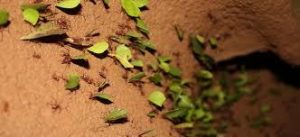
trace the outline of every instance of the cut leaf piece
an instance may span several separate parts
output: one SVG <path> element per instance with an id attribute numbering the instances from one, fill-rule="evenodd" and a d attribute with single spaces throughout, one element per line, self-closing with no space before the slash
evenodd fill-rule
<path id="1" fill-rule="evenodd" d="M 28 9 L 25 9 L 22 13 L 25 21 L 26 21 L 32 24 L 32 25 L 36 25 L 37 21 L 38 22 L 40 14 L 39 13 L 36 9 L 26 8 Z"/>
<path id="2" fill-rule="evenodd" d="M 144 64 L 142 60 L 134 60 L 130 63 L 135 67 L 139 67 L 142 68 Z"/>
<path id="3" fill-rule="evenodd" d="M 68 79 L 66 84 L 65 87 L 67 90 L 75 90 L 79 87 L 80 83 L 79 85 L 80 77 L 79 75 L 75 73 L 72 73 L 68 75 Z"/>
<path id="4" fill-rule="evenodd" d="M 84 54 L 81 55 L 73 56 L 70 58 L 75 61 L 84 60 L 82 61 L 87 61 L 88 59 L 88 55 Z"/>
<path id="5" fill-rule="evenodd" d="M 176 67 L 170 66 L 169 74 L 175 77 L 179 77 L 183 74 L 182 73 L 181 69 L 180 69 Z"/>
<path id="6" fill-rule="evenodd" d="M 131 52 L 129 48 L 123 44 L 124 45 L 119 45 L 116 50 L 116 54 L 115 56 L 123 66 L 125 68 L 131 68 L 135 67 L 128 61 L 132 58 L 132 56 Z"/>
<path id="7" fill-rule="evenodd" d="M 42 11 L 46 9 L 48 9 L 46 8 L 50 5 L 49 4 L 37 3 L 32 4 L 30 3 L 26 3 L 21 5 L 21 9 L 22 11 L 26 9 L 34 9 L 38 11 Z"/>
<path id="8" fill-rule="evenodd" d="M 109 48 L 109 44 L 107 42 L 103 41 L 101 42 L 99 42 L 93 45 L 92 47 L 88 48 L 88 52 L 89 51 L 96 54 L 101 54 L 105 52 Z"/>
<path id="9" fill-rule="evenodd" d="M 162 107 L 164 103 L 166 100 L 166 98 L 164 94 L 160 91 L 154 91 L 149 95 L 148 99 L 150 102 L 159 107 Z"/>
<path id="10" fill-rule="evenodd" d="M 126 12 L 129 16 L 134 17 L 139 17 L 141 13 L 140 9 L 139 8 L 133 1 L 134 0 L 121 0 L 121 3 L 122 7 Z"/>
<path id="11" fill-rule="evenodd" d="M 198 78 L 205 80 L 212 80 L 214 76 L 213 75 L 210 71 L 206 70 L 201 70 L 196 73 L 196 74 Z"/>
<path id="12" fill-rule="evenodd" d="M 171 61 L 171 57 L 167 56 L 160 56 L 157 58 L 159 62 L 170 62 Z"/>
<path id="13" fill-rule="evenodd" d="M 78 7 L 80 4 L 81 0 L 62 0 L 64 1 L 60 1 L 60 2 L 56 4 L 56 8 L 57 7 L 65 9 L 72 9 Z"/>
<path id="14" fill-rule="evenodd" d="M 25 36 L 21 37 L 21 40 L 31 40 L 40 38 L 45 37 L 57 35 L 60 35 L 65 34 L 65 31 L 58 26 L 53 22 L 49 22 L 44 24 L 43 24 L 34 32 Z"/>
<path id="15" fill-rule="evenodd" d="M 168 63 L 162 62 L 159 64 L 160 70 L 161 68 L 164 72 L 168 73 L 170 70 L 170 65 Z"/>
<path id="16" fill-rule="evenodd" d="M 115 109 L 114 109 L 111 111 L 109 113 L 105 118 L 105 121 L 110 123 L 111 122 L 115 122 L 119 120 L 126 119 L 128 115 L 128 111 L 125 109 L 121 109 L 117 108 Z"/>
<path id="17" fill-rule="evenodd" d="M 113 101 L 113 100 L 110 95 L 103 93 L 99 93 L 95 94 L 94 98 L 96 98 L 100 100 L 106 101 L 110 103 L 114 102 Z"/>
<path id="18" fill-rule="evenodd" d="M 108 9 L 109 5 L 110 0 L 103 0 L 103 2 L 106 8 L 107 7 Z"/>
<path id="19" fill-rule="evenodd" d="M 0 26 L 3 26 L 7 24 L 8 22 L 9 17 L 9 13 L 7 11 L 3 10 L 0 9 Z"/>
<path id="20" fill-rule="evenodd" d="M 143 20 L 139 18 L 136 18 L 136 25 L 139 30 L 145 34 L 149 34 L 149 28 Z"/>
<path id="21" fill-rule="evenodd" d="M 155 73 L 154 75 L 149 78 L 149 80 L 153 82 L 153 83 L 157 85 L 161 85 L 162 83 L 162 77 L 160 73 Z"/>
<path id="22" fill-rule="evenodd" d="M 187 122 L 185 123 L 181 123 L 174 126 L 175 128 L 179 129 L 192 128 L 194 127 L 194 123 L 192 122 Z"/>
<path id="23" fill-rule="evenodd" d="M 209 40 L 210 45 L 212 49 L 218 48 L 217 47 L 217 39 L 215 37 L 211 37 Z"/>
<path id="24" fill-rule="evenodd" d="M 181 41 L 183 40 L 184 36 L 184 32 L 180 26 L 179 25 L 175 25 L 174 27 L 177 34 L 178 39 Z"/>
<path id="25" fill-rule="evenodd" d="M 89 38 L 83 37 L 84 38 L 74 37 L 67 37 L 69 38 L 65 38 L 63 41 L 73 45 L 80 46 L 91 46 L 92 44 Z"/>
<path id="26" fill-rule="evenodd" d="M 134 82 L 139 81 L 144 77 L 146 76 L 144 72 L 140 72 L 136 74 L 128 80 L 130 81 L 128 82 Z"/>
<path id="27" fill-rule="evenodd" d="M 143 37 L 143 35 L 135 31 L 130 31 L 126 33 L 127 36 L 131 38 L 139 39 L 139 38 Z"/>
<path id="28" fill-rule="evenodd" d="M 150 2 L 147 0 L 133 0 L 133 1 L 137 7 L 141 8 L 147 6 L 147 4 Z"/>

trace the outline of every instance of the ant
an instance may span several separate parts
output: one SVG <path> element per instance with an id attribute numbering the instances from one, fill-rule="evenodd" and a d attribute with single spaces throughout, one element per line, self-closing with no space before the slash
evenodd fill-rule
<path id="1" fill-rule="evenodd" d="M 69 27 L 67 20 L 66 21 L 65 17 L 62 17 L 58 19 L 57 18 L 56 22 L 58 26 L 59 24 L 60 28 L 64 29 L 68 29 Z"/>
<path id="2" fill-rule="evenodd" d="M 84 73 L 81 77 L 81 79 L 83 79 L 86 83 L 90 84 L 94 84 L 94 80 L 87 75 L 85 74 Z"/>
<path id="3" fill-rule="evenodd" d="M 58 80 L 62 77 L 59 77 L 55 72 L 52 76 L 52 80 L 53 79 L 56 81 L 60 81 Z"/>
<path id="4" fill-rule="evenodd" d="M 40 59 L 41 57 L 41 55 L 36 53 L 35 51 L 32 56 L 33 58 Z"/>
<path id="5" fill-rule="evenodd" d="M 107 74 L 103 73 L 107 71 L 105 67 L 103 66 L 102 65 L 101 71 L 99 73 L 100 76 L 105 79 L 108 77 L 105 75 Z"/>
<path id="6" fill-rule="evenodd" d="M 62 109 L 61 105 L 59 104 L 57 100 L 54 100 L 54 101 L 47 104 L 50 105 L 52 110 L 55 112 L 59 111 L 59 113 Z"/>
<path id="7" fill-rule="evenodd" d="M 63 57 L 62 64 L 71 64 L 72 60 L 70 55 L 69 52 L 69 51 L 65 52 L 61 55 Z"/>

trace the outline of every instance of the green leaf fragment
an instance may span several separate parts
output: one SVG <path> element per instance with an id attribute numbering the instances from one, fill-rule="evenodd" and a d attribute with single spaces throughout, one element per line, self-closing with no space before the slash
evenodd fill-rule
<path id="1" fill-rule="evenodd" d="M 135 4 L 137 7 L 141 8 L 147 6 L 147 4 L 150 2 L 147 0 L 132 0 Z"/>
<path id="2" fill-rule="evenodd" d="M 135 31 L 130 31 L 126 33 L 127 36 L 131 38 L 139 39 L 139 38 L 143 37 L 143 35 Z"/>
<path id="3" fill-rule="evenodd" d="M 65 31 L 58 26 L 58 25 L 53 22 L 49 22 L 44 24 L 43 24 L 34 32 L 32 32 L 32 33 L 25 36 L 21 37 L 21 40 L 30 40 L 46 37 L 50 36 L 59 35 L 65 34 Z"/>
<path id="4" fill-rule="evenodd" d="M 109 7 L 110 0 L 103 0 L 104 5 L 107 7 Z"/>
<path id="5" fill-rule="evenodd" d="M 7 11 L 0 9 L 0 26 L 3 26 L 7 24 L 9 19 L 9 13 Z"/>
<path id="6" fill-rule="evenodd" d="M 132 54 L 129 48 L 123 44 L 124 45 L 119 45 L 116 50 L 116 54 L 115 56 L 123 66 L 125 68 L 131 68 L 135 67 L 128 61 L 132 58 Z"/>
<path id="7" fill-rule="evenodd" d="M 149 28 L 143 20 L 139 18 L 136 18 L 136 25 L 139 30 L 145 34 L 149 34 Z"/>
<path id="8" fill-rule="evenodd" d="M 154 91 L 149 95 L 148 99 L 151 103 L 159 107 L 162 107 L 164 103 L 166 100 L 166 98 L 164 94 L 160 91 Z"/>
<path id="9" fill-rule="evenodd" d="M 60 1 L 60 2 L 56 4 L 56 8 L 57 7 L 65 9 L 72 9 L 78 7 L 80 4 L 81 0 L 64 0 Z"/>
<path id="10" fill-rule="evenodd" d="M 88 59 L 88 55 L 86 54 L 81 54 L 83 55 L 72 56 L 71 59 L 75 61 L 84 60 L 82 61 L 87 61 Z"/>
<path id="11" fill-rule="evenodd" d="M 170 62 L 171 61 L 171 57 L 167 56 L 160 56 L 157 58 L 159 62 Z"/>
<path id="12" fill-rule="evenodd" d="M 134 82 L 139 81 L 144 77 L 147 75 L 143 72 L 140 72 L 136 74 L 128 80 L 130 81 L 128 82 Z"/>
<path id="13" fill-rule="evenodd" d="M 123 9 L 126 11 L 127 15 L 131 16 L 132 17 L 139 17 L 141 13 L 140 9 L 139 8 L 133 1 L 134 0 L 121 0 L 121 4 Z"/>
<path id="14" fill-rule="evenodd" d="M 36 3 L 33 4 L 29 3 L 25 3 L 21 5 L 21 9 L 22 11 L 26 9 L 34 9 L 38 11 L 41 11 L 46 10 L 49 5 L 50 4 Z"/>
<path id="15" fill-rule="evenodd" d="M 113 102 L 113 100 L 111 96 L 107 94 L 103 93 L 97 93 L 97 95 L 96 93 L 94 97 L 100 100 L 107 101 L 111 103 Z"/>
<path id="16" fill-rule="evenodd" d="M 155 51 L 156 49 L 154 45 L 151 41 L 147 40 L 139 40 L 138 43 L 142 45 L 147 49 L 151 51 Z"/>
<path id="17" fill-rule="evenodd" d="M 144 64 L 142 60 L 134 60 L 130 62 L 132 63 L 131 64 L 135 67 L 137 67 L 141 68 L 145 65 Z"/>
<path id="18" fill-rule="evenodd" d="M 201 70 L 197 72 L 196 75 L 198 78 L 205 80 L 212 80 L 214 76 L 213 75 L 210 71 L 206 70 Z"/>
<path id="19" fill-rule="evenodd" d="M 153 118 L 158 114 L 154 111 L 152 111 L 148 113 L 147 116 L 151 118 Z"/>
<path id="20" fill-rule="evenodd" d="M 170 66 L 169 74 L 175 77 L 180 77 L 182 74 L 181 68 L 180 70 L 179 68 L 172 66 Z"/>
<path id="21" fill-rule="evenodd" d="M 159 64 L 159 68 L 163 70 L 164 72 L 168 73 L 170 70 L 170 65 L 168 63 L 162 62 Z"/>
<path id="22" fill-rule="evenodd" d="M 194 105 L 192 101 L 189 96 L 185 95 L 180 95 L 179 98 L 178 107 L 185 108 L 194 108 Z"/>
<path id="23" fill-rule="evenodd" d="M 39 19 L 40 14 L 39 13 L 36 9 L 26 8 L 28 9 L 25 9 L 22 13 L 25 21 L 26 21 L 32 24 L 32 25 L 36 25 Z"/>
<path id="24" fill-rule="evenodd" d="M 66 85 L 65 83 L 65 88 L 68 90 L 74 90 L 78 88 L 79 86 L 80 76 L 79 75 L 75 73 L 72 73 L 68 75 L 68 79 Z"/>
<path id="25" fill-rule="evenodd" d="M 203 36 L 199 35 L 198 36 L 197 34 L 196 39 L 200 44 L 204 45 L 205 41 L 205 38 Z"/>
<path id="26" fill-rule="evenodd" d="M 168 112 L 164 114 L 166 118 L 171 119 L 169 120 L 173 120 L 178 119 L 183 117 L 187 114 L 187 110 L 189 109 L 183 108 L 179 108 L 177 109 L 176 109 L 169 111 Z"/>
<path id="27" fill-rule="evenodd" d="M 209 41 L 211 48 L 215 49 L 215 47 L 216 49 L 218 45 L 217 44 L 217 39 L 215 37 L 211 37 L 209 40 Z"/>
<path id="28" fill-rule="evenodd" d="M 183 40 L 184 36 L 184 32 L 182 28 L 178 25 L 175 25 L 174 27 L 177 34 L 178 39 L 181 41 Z"/>
<path id="29" fill-rule="evenodd" d="M 125 109 L 121 109 L 118 108 L 111 110 L 107 116 L 105 117 L 105 121 L 110 123 L 111 122 L 116 122 L 117 120 L 126 119 L 128 115 L 128 111 Z"/>
<path id="30" fill-rule="evenodd" d="M 94 53 L 95 54 L 101 54 L 105 52 L 109 48 L 109 44 L 107 42 L 103 41 L 102 42 L 98 42 L 93 45 L 93 46 L 88 48 L 87 50 L 90 52 Z"/>
<path id="31" fill-rule="evenodd" d="M 162 77 L 160 73 L 155 73 L 153 76 L 149 77 L 149 80 L 155 84 L 157 85 L 161 85 L 162 83 Z"/>
<path id="32" fill-rule="evenodd" d="M 267 104 L 263 104 L 260 109 L 260 112 L 264 114 L 267 113 L 271 112 L 272 110 L 271 106 Z"/>
<path id="33" fill-rule="evenodd" d="M 175 128 L 180 129 L 193 128 L 194 127 L 194 123 L 192 122 L 187 122 L 185 123 L 181 123 L 174 126 Z"/>

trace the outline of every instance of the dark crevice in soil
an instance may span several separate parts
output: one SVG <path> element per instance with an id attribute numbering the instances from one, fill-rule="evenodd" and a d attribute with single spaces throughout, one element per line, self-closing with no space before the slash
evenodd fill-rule
<path id="1" fill-rule="evenodd" d="M 242 56 L 234 58 L 230 60 L 224 61 L 217 64 L 218 68 L 225 68 L 232 65 L 239 64 L 239 66 L 243 66 L 248 70 L 254 70 L 267 69 L 274 73 L 274 74 L 278 79 L 279 80 L 287 84 L 295 87 L 300 88 L 300 67 L 298 66 L 294 66 L 290 64 L 287 63 L 279 57 L 279 56 L 272 52 L 255 52 L 257 53 L 253 53 L 246 56 Z"/>

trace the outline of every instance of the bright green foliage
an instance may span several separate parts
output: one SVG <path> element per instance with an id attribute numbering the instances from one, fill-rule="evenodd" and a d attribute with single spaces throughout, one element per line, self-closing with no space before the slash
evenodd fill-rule
<path id="1" fill-rule="evenodd" d="M 134 82 L 139 81 L 144 77 L 147 75 L 143 72 L 140 72 L 136 74 L 128 80 L 130 81 L 128 82 Z"/>
<path id="2" fill-rule="evenodd" d="M 179 68 L 172 66 L 170 66 L 169 74 L 175 77 L 180 77 L 182 74 L 181 68 L 180 70 Z"/>
<path id="3" fill-rule="evenodd" d="M 36 25 L 39 19 L 40 14 L 39 13 L 36 9 L 26 8 L 28 9 L 25 9 L 22 13 L 25 21 L 26 21 L 33 25 Z"/>
<path id="4" fill-rule="evenodd" d="M 73 9 L 79 6 L 81 1 L 82 0 L 64 0 L 60 1 L 60 2 L 56 4 L 56 8 L 57 7 L 65 9 Z"/>
<path id="5" fill-rule="evenodd" d="M 153 82 L 153 83 L 157 85 L 161 85 L 162 83 L 162 79 L 163 79 L 160 73 L 155 73 L 154 75 L 149 78 L 149 80 Z"/>
<path id="6" fill-rule="evenodd" d="M 135 31 L 130 31 L 126 33 L 127 36 L 131 38 L 135 38 L 138 39 L 142 37 L 143 37 L 143 35 Z"/>
<path id="7" fill-rule="evenodd" d="M 116 50 L 116 54 L 115 56 L 123 66 L 125 68 L 131 68 L 135 67 L 128 61 L 132 58 L 132 54 L 130 50 L 127 46 L 123 45 L 119 45 Z"/>
<path id="8" fill-rule="evenodd" d="M 107 101 L 111 103 L 113 102 L 113 100 L 111 96 L 107 94 L 103 93 L 96 93 L 94 97 L 95 98 L 99 99 L 100 100 Z"/>
<path id="9" fill-rule="evenodd" d="M 75 73 L 72 73 L 68 75 L 67 83 L 65 84 L 65 88 L 69 90 L 74 90 L 78 88 L 79 88 L 80 76 L 79 75 Z"/>
<path id="10" fill-rule="evenodd" d="M 214 48 L 212 49 L 217 48 L 218 44 L 217 46 L 217 39 L 215 37 L 211 37 L 209 40 L 211 48 Z"/>
<path id="11" fill-rule="evenodd" d="M 142 60 L 134 60 L 130 62 L 132 63 L 131 64 L 135 67 L 137 67 L 141 68 L 145 65 L 144 64 Z"/>
<path id="12" fill-rule="evenodd" d="M 154 91 L 149 95 L 148 99 L 151 103 L 159 107 L 162 107 L 166 99 L 165 95 L 160 91 Z"/>
<path id="13" fill-rule="evenodd" d="M 140 18 L 136 18 L 136 25 L 139 30 L 145 34 L 149 34 L 149 28 L 144 21 Z"/>
<path id="14" fill-rule="evenodd" d="M 126 12 L 129 16 L 134 17 L 139 17 L 141 13 L 140 9 L 139 8 L 134 2 L 133 0 L 121 0 L 121 3 L 122 7 Z"/>
<path id="15" fill-rule="evenodd" d="M 174 126 L 175 128 L 179 129 L 192 128 L 194 127 L 194 123 L 192 122 L 187 122 L 185 123 L 181 123 Z"/>
<path id="16" fill-rule="evenodd" d="M 201 70 L 196 73 L 197 77 L 203 80 L 212 80 L 213 79 L 213 75 L 210 71 L 206 70 Z"/>
<path id="17" fill-rule="evenodd" d="M 147 0 L 132 0 L 135 4 L 137 7 L 141 8 L 147 6 L 147 4 L 150 2 Z"/>
<path id="18" fill-rule="evenodd" d="M 58 26 L 53 22 L 49 22 L 44 24 L 43 24 L 34 32 L 32 32 L 32 33 L 25 36 L 21 37 L 22 40 L 31 40 L 40 38 L 45 37 L 57 35 L 60 35 L 65 34 L 65 31 Z"/>
<path id="19" fill-rule="evenodd" d="M 101 42 L 99 42 L 95 43 L 92 47 L 88 48 L 88 51 L 93 53 L 96 54 L 101 54 L 105 52 L 109 48 L 109 44 L 107 42 L 103 41 Z"/>
<path id="20" fill-rule="evenodd" d="M 0 9 L 0 26 L 3 26 L 7 24 L 9 19 L 9 13 L 7 11 Z"/>
<path id="21" fill-rule="evenodd" d="M 105 117 L 105 121 L 110 123 L 111 122 L 117 122 L 115 121 L 123 119 L 127 118 L 128 114 L 128 111 L 125 109 L 121 109 L 117 108 L 112 110 L 111 110 L 107 116 Z"/>

